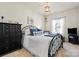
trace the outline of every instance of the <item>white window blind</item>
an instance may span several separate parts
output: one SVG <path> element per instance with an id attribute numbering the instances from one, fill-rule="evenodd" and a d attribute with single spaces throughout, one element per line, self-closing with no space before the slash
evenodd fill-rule
<path id="1" fill-rule="evenodd" d="M 52 32 L 57 33 L 63 34 L 63 30 L 64 22 L 64 18 L 59 18 L 57 19 L 53 19 L 52 22 Z"/>

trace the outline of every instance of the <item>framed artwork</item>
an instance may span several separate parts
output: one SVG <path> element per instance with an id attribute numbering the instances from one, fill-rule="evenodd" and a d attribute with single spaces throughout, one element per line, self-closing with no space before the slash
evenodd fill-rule
<path id="1" fill-rule="evenodd" d="M 27 24 L 29 25 L 33 25 L 34 23 L 34 19 L 33 21 L 32 17 L 27 16 Z"/>

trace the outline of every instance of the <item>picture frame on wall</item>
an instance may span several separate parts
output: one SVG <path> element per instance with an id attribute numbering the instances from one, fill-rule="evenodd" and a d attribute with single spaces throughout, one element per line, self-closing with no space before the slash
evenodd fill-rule
<path id="1" fill-rule="evenodd" d="M 34 23 L 34 21 L 32 17 L 28 16 L 27 17 L 27 24 L 29 25 L 33 25 Z"/>

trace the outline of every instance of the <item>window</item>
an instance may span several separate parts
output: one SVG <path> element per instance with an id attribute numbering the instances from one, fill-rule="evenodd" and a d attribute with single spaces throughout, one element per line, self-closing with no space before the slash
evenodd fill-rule
<path id="1" fill-rule="evenodd" d="M 60 18 L 52 20 L 52 32 L 57 33 L 63 34 L 63 28 L 64 22 L 64 18 Z"/>

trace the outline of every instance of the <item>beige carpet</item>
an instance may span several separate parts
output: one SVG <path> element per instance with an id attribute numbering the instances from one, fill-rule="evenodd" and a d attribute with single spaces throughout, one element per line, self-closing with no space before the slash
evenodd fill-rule
<path id="1" fill-rule="evenodd" d="M 60 48 L 56 56 L 54 57 L 69 57 L 65 54 L 65 50 L 62 48 Z"/>
<path id="2" fill-rule="evenodd" d="M 69 57 L 79 57 L 79 45 L 77 44 L 72 44 L 68 42 L 64 42 L 63 44 L 63 48 L 66 56 L 67 55 Z"/>
<path id="3" fill-rule="evenodd" d="M 32 57 L 31 53 L 26 50 L 23 48 L 21 49 L 8 54 L 7 54 L 2 57 Z"/>
<path id="4" fill-rule="evenodd" d="M 67 57 L 72 54 L 71 52 L 73 52 L 72 50 L 77 51 L 75 54 L 77 54 L 79 52 L 79 45 L 74 45 L 75 44 L 67 43 L 67 44 L 65 44 L 66 46 L 64 46 L 65 48 L 60 48 L 57 54 L 56 54 L 56 57 Z M 3 56 L 3 57 L 32 57 L 32 54 L 25 49 L 23 48 L 19 50 L 10 53 Z M 70 53 L 67 54 L 68 51 L 70 51 Z M 66 47 L 66 46 L 68 46 Z M 66 50 L 65 49 L 66 48 Z M 75 48 L 73 49 L 73 48 Z M 68 54 L 69 54 L 69 55 Z"/>
<path id="5" fill-rule="evenodd" d="M 23 48 L 21 49 L 8 54 L 7 54 L 2 57 L 32 57 L 32 54 L 25 49 Z M 64 49 L 62 47 L 58 52 L 56 57 L 64 57 L 65 56 L 64 51 Z"/>

